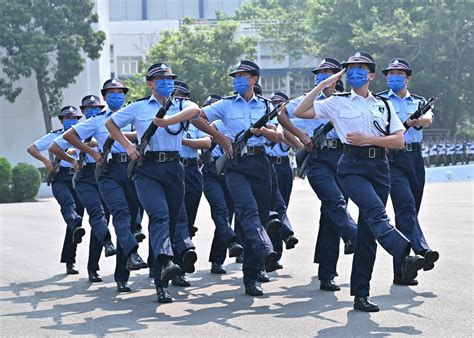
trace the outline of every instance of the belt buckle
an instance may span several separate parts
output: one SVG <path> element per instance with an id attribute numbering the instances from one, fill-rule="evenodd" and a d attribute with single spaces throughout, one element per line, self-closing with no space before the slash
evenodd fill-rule
<path id="1" fill-rule="evenodd" d="M 276 159 L 275 165 L 276 164 L 282 164 L 282 157 L 281 156 L 277 156 Z"/>
<path id="2" fill-rule="evenodd" d="M 337 147 L 337 140 L 335 139 L 330 139 L 332 140 L 328 140 L 328 147 L 332 149 L 336 149 Z"/>
<path id="3" fill-rule="evenodd" d="M 128 160 L 128 155 L 125 153 L 120 153 L 120 162 L 127 162 Z"/>
<path id="4" fill-rule="evenodd" d="M 70 174 L 74 174 L 75 170 L 73 167 L 68 167 L 68 173 Z"/>
<path id="5" fill-rule="evenodd" d="M 166 162 L 166 153 L 160 152 L 158 154 L 158 162 L 161 163 Z"/>
<path id="6" fill-rule="evenodd" d="M 412 143 L 406 143 L 405 146 L 405 150 L 409 152 L 413 151 L 413 147 Z"/>
<path id="7" fill-rule="evenodd" d="M 187 158 L 182 158 L 181 161 L 182 159 L 182 163 L 184 167 L 186 167 L 190 164 L 189 163 Z"/>
<path id="8" fill-rule="evenodd" d="M 369 158 L 372 159 L 376 157 L 376 148 L 371 147 L 370 149 L 369 147 Z"/>
<path id="9" fill-rule="evenodd" d="M 247 154 L 250 155 L 254 155 L 255 153 L 255 149 L 254 147 L 248 146 L 247 149 Z"/>

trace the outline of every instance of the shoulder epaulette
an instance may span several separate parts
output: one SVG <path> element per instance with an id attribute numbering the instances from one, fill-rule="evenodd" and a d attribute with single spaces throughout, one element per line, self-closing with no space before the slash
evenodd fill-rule
<path id="1" fill-rule="evenodd" d="M 56 134 L 60 134 L 62 132 L 62 128 L 56 130 L 52 130 L 48 133 L 52 134 L 55 133 Z"/>
<path id="2" fill-rule="evenodd" d="M 271 100 L 268 100 L 270 99 L 264 97 L 260 95 L 256 95 L 257 97 L 266 101 L 271 102 Z"/>
<path id="3" fill-rule="evenodd" d="M 378 96 L 383 95 L 389 92 L 389 90 L 384 90 L 386 91 L 382 91 L 375 94 L 376 95 L 380 95 Z"/>
<path id="4" fill-rule="evenodd" d="M 151 96 L 147 96 L 133 101 L 131 102 L 130 103 L 138 102 L 140 101 L 149 100 Z"/>
<path id="5" fill-rule="evenodd" d="M 417 99 L 424 101 L 426 101 L 426 98 L 415 94 L 410 93 L 411 96 Z"/>
<path id="6" fill-rule="evenodd" d="M 91 117 L 95 117 L 103 115 L 106 113 L 106 110 L 101 111 L 100 113 L 96 114 L 93 116 Z"/>
<path id="7" fill-rule="evenodd" d="M 334 93 L 331 95 L 337 96 L 341 96 L 346 97 L 351 95 L 351 93 L 349 92 L 337 92 L 339 93 Z"/>
<path id="8" fill-rule="evenodd" d="M 221 98 L 223 99 L 234 99 L 238 96 L 236 95 L 231 95 L 227 96 Z"/>

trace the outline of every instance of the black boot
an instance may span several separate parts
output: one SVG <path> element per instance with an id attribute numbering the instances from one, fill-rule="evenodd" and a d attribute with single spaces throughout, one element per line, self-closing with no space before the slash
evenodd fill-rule
<path id="1" fill-rule="evenodd" d="M 163 287 L 157 287 L 156 290 L 157 290 L 157 294 L 158 302 L 161 303 L 171 303 L 173 300 L 169 294 L 167 288 Z"/>
<path id="2" fill-rule="evenodd" d="M 137 270 L 148 267 L 147 265 L 142 259 L 137 252 L 132 252 L 128 258 L 126 264 L 126 268 L 130 271 Z"/>
<path id="3" fill-rule="evenodd" d="M 79 274 L 79 271 L 75 269 L 74 264 L 72 263 L 66 263 L 66 273 L 70 275 L 77 274 Z"/>
<path id="4" fill-rule="evenodd" d="M 88 273 L 88 278 L 90 282 L 94 283 L 101 282 L 103 281 L 101 277 L 98 273 L 98 272 L 93 270 L 89 270 Z"/>
<path id="5" fill-rule="evenodd" d="M 359 310 L 366 312 L 377 312 L 379 311 L 379 307 L 374 303 L 369 300 L 368 297 L 356 297 L 358 296 L 354 297 L 354 309 Z"/>

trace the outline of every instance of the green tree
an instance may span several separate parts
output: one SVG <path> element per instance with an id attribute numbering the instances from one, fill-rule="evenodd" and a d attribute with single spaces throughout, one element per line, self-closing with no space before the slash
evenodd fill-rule
<path id="1" fill-rule="evenodd" d="M 51 116 L 57 113 L 62 103 L 62 90 L 75 82 L 74 78 L 84 69 L 84 59 L 80 53 L 84 53 L 90 58 L 95 59 L 99 57 L 106 34 L 100 31 L 96 32 L 90 26 L 98 21 L 98 15 L 93 13 L 93 2 L 86 0 L 0 0 L 0 47 L 5 50 L 0 60 L 6 77 L 0 79 L 0 95 L 13 103 L 23 89 L 15 86 L 14 82 L 23 77 L 27 78 L 34 75 L 41 104 L 46 131 L 51 130 Z"/>
<path id="2" fill-rule="evenodd" d="M 201 102 L 211 93 L 222 95 L 227 95 L 232 92 L 228 72 L 231 66 L 236 64 L 242 56 L 253 57 L 255 52 L 255 41 L 249 37 L 237 37 L 237 31 L 239 23 L 231 21 L 218 21 L 215 25 L 209 24 L 194 25 L 192 20 L 187 19 L 180 29 L 161 32 L 159 43 L 150 50 L 147 56 L 147 64 L 142 67 L 145 71 L 149 64 L 160 62 L 168 63 L 180 80 L 186 81 L 190 85 L 193 101 Z M 150 94 L 146 86 L 144 73 L 125 81 L 131 89 L 128 101 Z"/>

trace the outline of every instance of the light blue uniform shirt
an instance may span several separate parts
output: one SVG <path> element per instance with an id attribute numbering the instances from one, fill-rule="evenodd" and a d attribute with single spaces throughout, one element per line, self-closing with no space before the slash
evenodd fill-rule
<path id="1" fill-rule="evenodd" d="M 63 135 L 59 136 L 53 140 L 60 148 L 65 150 L 71 148 L 73 148 L 71 144 L 64 139 Z M 87 163 L 96 163 L 96 162 L 93 158 L 93 157 L 88 154 L 86 154 L 85 161 Z M 70 155 L 77 160 L 79 159 L 79 155 L 81 153 L 77 148 L 76 151 L 78 154 Z M 96 147 L 92 148 L 96 151 L 99 151 L 98 147 Z"/>
<path id="2" fill-rule="evenodd" d="M 314 130 L 323 124 L 327 123 L 330 120 L 324 119 L 303 119 L 299 118 L 294 115 L 296 108 L 303 99 L 305 95 L 302 95 L 290 101 L 286 108 L 289 117 L 292 123 L 299 129 L 306 132 L 309 137 L 312 137 Z M 334 128 L 326 134 L 326 139 L 339 139 L 336 131 Z M 322 100 L 327 99 L 323 92 L 315 100 Z"/>
<path id="3" fill-rule="evenodd" d="M 153 118 L 162 106 L 153 95 L 149 98 L 146 98 L 133 102 L 119 111 L 112 115 L 112 119 L 117 126 L 121 128 L 131 123 L 135 126 L 139 140 L 152 122 Z M 184 130 L 182 122 L 167 127 L 169 131 L 177 135 L 170 134 L 165 128 L 159 127 L 151 139 L 147 151 L 181 151 L 182 145 L 182 141 Z M 175 99 L 168 111 L 166 115 L 171 116 L 175 115 L 180 112 L 180 99 Z M 182 100 L 182 109 L 186 108 L 191 102 L 187 100 Z"/>
<path id="4" fill-rule="evenodd" d="M 38 150 L 38 151 L 42 152 L 43 151 L 48 150 L 52 143 L 58 136 L 62 135 L 64 131 L 62 129 L 58 130 L 52 131 L 34 142 L 34 144 Z M 63 167 L 72 167 L 72 163 L 71 165 L 68 161 L 61 160 L 59 165 Z M 60 146 L 62 149 L 66 150 L 71 147 L 68 143 L 68 146 L 64 147 Z M 79 155 L 73 154 L 75 155 L 70 155 L 73 157 L 77 159 Z"/>
<path id="5" fill-rule="evenodd" d="M 92 136 L 97 140 L 98 145 L 101 152 L 103 151 L 103 146 L 107 139 L 109 135 L 108 129 L 106 128 L 105 123 L 108 118 L 115 114 L 110 110 L 108 110 L 103 113 L 100 113 L 84 121 L 73 126 L 73 127 L 81 140 L 84 140 Z M 122 145 L 118 142 L 114 142 L 110 152 L 113 153 L 125 153 L 126 151 Z M 124 132 L 132 132 L 132 125 L 127 125 L 120 129 Z"/>
<path id="6" fill-rule="evenodd" d="M 391 101 L 399 119 L 403 122 L 407 120 L 413 112 L 414 113 L 418 108 L 420 103 L 424 104 L 423 103 L 423 99 L 420 97 L 416 97 L 412 95 L 408 92 L 405 98 L 401 98 L 395 93 L 390 89 L 389 91 L 381 93 L 380 95 L 387 98 Z M 418 130 L 413 127 L 411 127 L 405 132 L 404 137 L 405 143 L 417 143 L 422 142 L 423 136 L 423 129 Z"/>
<path id="7" fill-rule="evenodd" d="M 211 124 L 214 126 L 222 133 L 225 135 L 229 134 L 225 131 L 225 127 L 222 121 L 220 120 L 216 120 Z M 212 157 L 216 157 L 221 156 L 225 153 L 224 152 L 221 146 L 217 144 L 214 148 L 211 153 Z"/>
<path id="8" fill-rule="evenodd" d="M 251 125 L 267 113 L 267 106 L 268 108 L 268 114 L 273 108 L 270 102 L 264 99 L 254 95 L 247 103 L 239 94 L 238 95 L 223 99 L 203 108 L 204 113 L 209 121 L 221 120 L 225 128 L 223 132 L 225 136 L 235 140 L 236 135 L 245 130 L 251 127 Z M 258 137 L 254 136 L 248 140 L 247 145 L 252 146 L 265 146 L 266 138 L 262 136 Z"/>
<path id="9" fill-rule="evenodd" d="M 203 137 L 207 135 L 201 131 L 194 126 L 195 125 L 190 124 L 188 130 L 184 132 L 183 137 L 183 138 L 190 139 L 198 139 Z M 190 147 L 183 145 L 181 150 L 180 152 L 180 156 L 186 158 L 197 158 L 198 156 L 198 149 Z"/>

